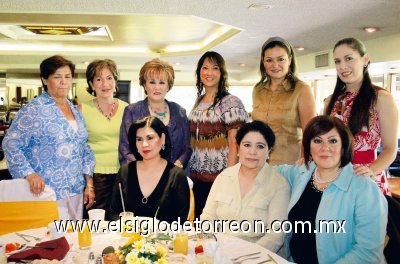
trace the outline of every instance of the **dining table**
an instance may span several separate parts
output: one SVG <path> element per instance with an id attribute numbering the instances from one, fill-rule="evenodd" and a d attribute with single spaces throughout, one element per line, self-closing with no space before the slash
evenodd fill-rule
<path id="1" fill-rule="evenodd" d="M 280 256 L 257 244 L 249 242 L 232 235 L 220 233 L 216 235 L 218 246 L 214 258 L 214 263 L 223 264 L 261 264 L 265 263 L 274 264 L 283 264 L 290 263 Z M 96 258 L 101 255 L 104 248 L 111 246 L 116 249 L 126 241 L 127 237 L 122 237 L 119 232 L 92 233 L 92 244 L 90 248 L 86 249 L 80 249 L 78 243 L 77 233 L 68 232 L 64 235 L 70 246 L 68 253 L 61 262 L 67 264 L 73 263 L 80 264 L 84 264 L 88 263 L 89 254 L 92 252 Z M 33 246 L 37 243 L 46 241 L 51 239 L 49 233 L 48 227 L 29 229 L 7 234 L 0 236 L 0 243 L 18 243 Z M 197 264 L 196 257 L 194 250 L 195 242 L 192 235 L 190 236 L 189 243 L 188 255 L 176 254 L 170 251 L 167 256 L 168 263 L 180 263 Z"/>

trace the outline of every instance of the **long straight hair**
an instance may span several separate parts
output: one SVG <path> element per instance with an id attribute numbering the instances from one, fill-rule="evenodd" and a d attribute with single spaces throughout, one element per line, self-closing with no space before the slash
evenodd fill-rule
<path id="1" fill-rule="evenodd" d="M 368 71 L 368 67 L 370 62 L 365 66 L 363 72 L 363 80 L 358 94 L 355 98 L 353 104 L 350 114 L 348 125 L 353 135 L 355 135 L 360 132 L 363 126 L 367 126 L 369 129 L 370 107 L 376 104 L 377 96 L 377 90 L 382 89 L 372 84 L 372 82 Z M 364 45 L 360 40 L 353 38 L 346 38 L 337 42 L 334 47 L 334 52 L 337 47 L 342 45 L 346 45 L 355 51 L 357 51 L 362 58 L 366 53 L 366 49 Z M 339 96 L 346 92 L 346 85 L 338 76 L 335 88 L 330 101 L 326 109 L 325 114 L 330 115 L 333 109 L 335 102 L 338 100 Z"/>

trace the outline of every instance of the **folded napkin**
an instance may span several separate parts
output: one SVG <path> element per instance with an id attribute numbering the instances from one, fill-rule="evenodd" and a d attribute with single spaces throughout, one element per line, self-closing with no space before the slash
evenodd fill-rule
<path id="1" fill-rule="evenodd" d="M 65 257 L 69 250 L 69 246 L 68 242 L 65 237 L 63 237 L 56 239 L 47 241 L 36 244 L 36 246 L 50 246 L 55 247 L 54 249 L 36 248 L 29 249 L 13 254 L 8 257 L 8 261 L 13 261 L 17 262 L 21 260 L 45 259 L 54 260 L 52 259 L 61 260 Z"/>

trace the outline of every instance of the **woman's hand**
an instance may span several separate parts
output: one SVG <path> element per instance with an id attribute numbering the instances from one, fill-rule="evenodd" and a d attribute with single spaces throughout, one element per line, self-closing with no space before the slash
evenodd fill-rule
<path id="1" fill-rule="evenodd" d="M 174 164 L 176 166 L 182 169 L 183 169 L 183 166 L 180 160 L 176 160 Z"/>
<path id="2" fill-rule="evenodd" d="M 25 178 L 28 182 L 30 186 L 30 192 L 35 195 L 37 196 L 41 194 L 44 190 L 45 186 L 45 183 L 42 177 L 35 173 L 32 173 L 25 177 Z"/>
<path id="3" fill-rule="evenodd" d="M 296 161 L 295 164 L 299 166 L 303 165 L 305 161 L 303 157 L 302 157 Z"/>
<path id="4" fill-rule="evenodd" d="M 89 175 L 85 175 L 86 181 L 86 186 L 84 192 L 84 204 L 86 204 L 86 209 L 88 209 L 96 202 L 95 199 L 95 189 L 93 184 L 93 180 L 91 176 Z"/>
<path id="5" fill-rule="evenodd" d="M 372 178 L 375 177 L 375 173 L 367 166 L 362 164 L 354 164 L 353 167 L 354 173 L 356 173 L 358 175 L 370 177 Z"/>

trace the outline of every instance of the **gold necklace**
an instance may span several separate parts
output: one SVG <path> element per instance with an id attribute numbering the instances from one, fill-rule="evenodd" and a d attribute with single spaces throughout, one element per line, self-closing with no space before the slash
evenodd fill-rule
<path id="1" fill-rule="evenodd" d="M 111 106 L 111 109 L 109 113 L 110 114 L 106 114 L 101 108 L 99 104 L 99 102 L 100 101 L 96 100 L 97 104 L 97 107 L 100 113 L 104 116 L 110 121 L 114 112 L 115 107 L 116 103 L 114 100 Z"/>

